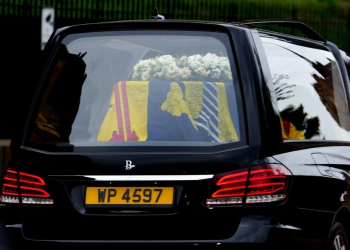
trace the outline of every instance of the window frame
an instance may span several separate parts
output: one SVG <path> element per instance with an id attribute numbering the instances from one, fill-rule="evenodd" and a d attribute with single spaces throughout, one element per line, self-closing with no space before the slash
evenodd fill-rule
<path id="1" fill-rule="evenodd" d="M 241 75 L 240 68 L 237 61 L 237 52 L 233 44 L 232 35 L 234 32 L 231 27 L 224 27 L 225 25 L 202 24 L 192 23 L 185 28 L 181 24 L 181 28 L 178 27 L 179 23 L 164 24 L 165 27 L 160 27 L 156 25 L 157 30 L 182 30 L 189 30 L 205 32 L 207 31 L 214 32 L 221 32 L 227 35 L 230 47 L 226 48 L 232 52 L 230 60 L 232 70 L 236 69 L 237 75 L 233 82 L 236 82 L 240 93 L 237 97 L 237 106 L 241 105 L 241 108 L 238 107 L 240 120 L 241 138 L 240 142 L 228 143 L 218 145 L 206 146 L 202 147 L 197 145 L 193 146 L 175 146 L 164 147 L 161 145 L 151 145 L 148 147 L 141 146 L 123 147 L 106 146 L 104 147 L 76 147 L 70 144 L 63 149 L 55 146 L 37 145 L 33 145 L 29 140 L 29 132 L 31 127 L 34 123 L 36 116 L 34 115 L 38 110 L 40 103 L 45 87 L 43 83 L 47 81 L 55 54 L 59 45 L 68 34 L 85 33 L 90 30 L 86 27 L 74 27 L 63 29 L 58 31 L 51 37 L 49 42 L 45 49 L 47 54 L 47 63 L 38 87 L 35 100 L 29 113 L 29 119 L 24 130 L 22 141 L 22 148 L 50 152 L 63 152 L 67 153 L 82 152 L 132 152 L 175 152 L 191 152 L 195 153 L 202 152 L 216 152 L 224 150 L 233 150 L 247 147 L 248 143 L 248 132 L 249 128 L 247 121 L 246 105 L 244 102 L 244 93 L 240 77 Z M 107 24 L 103 31 L 133 30 L 128 26 L 136 24 L 132 23 L 122 22 L 126 25 L 118 25 L 117 29 Z M 155 22 L 151 22 L 149 26 L 153 26 Z M 92 32 L 97 30 L 90 27 Z M 100 23 L 98 30 L 101 30 L 101 25 Z M 56 51 L 53 53 L 47 53 L 50 51 Z M 257 142 L 260 140 L 255 136 Z M 136 31 L 138 29 L 134 27 Z"/>

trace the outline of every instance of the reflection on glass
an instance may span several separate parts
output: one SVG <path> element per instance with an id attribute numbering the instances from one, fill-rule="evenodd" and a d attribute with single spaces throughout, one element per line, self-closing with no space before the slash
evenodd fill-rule
<path id="1" fill-rule="evenodd" d="M 271 39 L 272 38 L 261 36 L 273 79 L 280 112 L 282 128 L 285 130 L 284 139 L 305 139 L 350 140 L 350 128 L 349 113 L 345 94 L 340 73 L 336 62 L 332 54 L 322 46 L 301 42 Z"/>
<path id="2" fill-rule="evenodd" d="M 50 143 L 62 141 L 68 141 L 72 130 L 72 124 L 76 117 L 79 108 L 81 91 L 83 85 L 86 77 L 85 70 L 86 66 L 83 60 L 84 54 L 79 53 L 78 55 L 69 53 L 66 47 L 61 44 L 53 64 L 54 66 L 52 70 L 51 75 L 48 81 L 47 89 L 42 99 L 30 138 L 31 141 L 37 143 Z"/>

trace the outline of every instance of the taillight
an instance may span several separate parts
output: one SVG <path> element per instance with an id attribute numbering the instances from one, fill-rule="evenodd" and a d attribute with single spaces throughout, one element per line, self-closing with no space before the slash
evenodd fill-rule
<path id="1" fill-rule="evenodd" d="M 248 169 L 239 170 L 232 173 L 228 175 L 223 176 L 217 181 L 216 185 L 221 187 L 212 194 L 212 198 L 206 200 L 206 205 L 212 205 L 235 204 L 240 204 L 243 202 L 243 198 L 245 193 L 247 177 L 248 177 Z"/>
<path id="2" fill-rule="evenodd" d="M 41 177 L 34 175 L 22 172 L 18 172 L 13 170 L 8 169 L 3 179 L 2 189 L 0 197 L 0 202 L 11 203 L 18 203 L 31 204 L 53 204 L 53 199 L 49 198 L 50 197 L 49 193 L 45 189 L 45 181 Z"/>
<path id="3" fill-rule="evenodd" d="M 281 165 L 275 164 L 269 164 L 267 165 L 261 165 L 250 168 L 250 172 L 248 168 L 235 171 L 222 177 L 216 182 L 217 190 L 212 193 L 211 198 L 206 200 L 206 205 L 227 205 L 249 203 L 249 204 L 256 203 L 266 203 L 285 200 L 287 194 L 287 187 L 292 174 L 288 169 Z"/>

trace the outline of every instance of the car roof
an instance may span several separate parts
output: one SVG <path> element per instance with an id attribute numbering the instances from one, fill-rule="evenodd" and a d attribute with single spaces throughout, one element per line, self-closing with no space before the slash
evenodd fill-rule
<path id="1" fill-rule="evenodd" d="M 198 20 L 167 19 L 152 19 L 130 20 L 110 21 L 79 24 L 67 26 L 57 29 L 56 34 L 64 30 L 72 28 L 77 29 L 81 28 L 86 29 L 97 27 L 101 28 L 111 26 L 123 24 L 123 25 L 130 24 L 146 24 L 158 23 L 175 24 L 195 24 L 218 25 L 220 26 L 225 25 L 230 25 L 243 28 L 252 29 L 256 29 L 258 25 L 270 26 L 287 27 L 299 30 L 306 35 L 309 39 L 321 42 L 325 42 L 328 41 L 311 28 L 304 23 L 299 21 L 291 20 L 260 19 L 248 20 L 229 22 L 216 21 Z M 263 28 L 264 31 L 268 32 L 272 31 Z M 284 34 L 279 32 L 272 32 L 273 33 Z"/>

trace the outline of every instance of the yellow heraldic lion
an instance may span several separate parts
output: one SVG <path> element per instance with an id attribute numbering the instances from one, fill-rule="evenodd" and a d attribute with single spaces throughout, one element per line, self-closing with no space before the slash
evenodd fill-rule
<path id="1" fill-rule="evenodd" d="M 197 129 L 192 117 L 191 114 L 188 103 L 184 100 L 184 95 L 182 90 L 178 83 L 174 82 L 173 81 L 170 85 L 170 90 L 167 95 L 167 99 L 165 100 L 161 106 L 162 111 L 166 111 L 174 116 L 181 116 L 183 113 L 188 115 L 189 118 L 194 127 Z"/>

